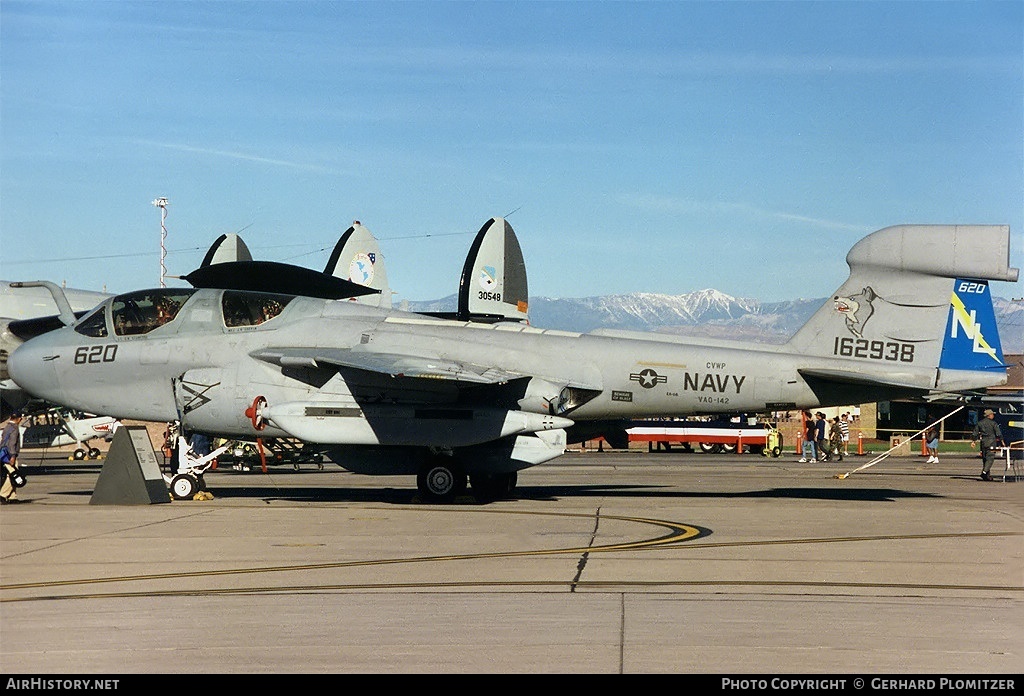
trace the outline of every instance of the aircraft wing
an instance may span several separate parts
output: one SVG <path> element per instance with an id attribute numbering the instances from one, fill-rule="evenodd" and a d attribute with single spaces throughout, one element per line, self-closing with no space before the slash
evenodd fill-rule
<path id="1" fill-rule="evenodd" d="M 521 373 L 504 370 L 495 367 L 414 355 L 320 348 L 270 348 L 257 351 L 251 354 L 254 358 L 285 367 L 349 367 L 397 377 L 414 377 L 440 379 L 483 384 L 497 384 L 526 376 Z"/>
<path id="2" fill-rule="evenodd" d="M 915 382 L 912 377 L 896 370 L 886 373 L 872 373 L 849 370 L 822 368 L 798 368 L 798 373 L 802 375 L 807 384 L 821 402 L 836 403 L 863 403 L 870 400 L 870 396 L 884 390 L 895 398 L 909 398 L 922 396 L 927 390 L 919 381 Z M 938 380 L 938 371 L 933 378 L 935 384 Z"/>

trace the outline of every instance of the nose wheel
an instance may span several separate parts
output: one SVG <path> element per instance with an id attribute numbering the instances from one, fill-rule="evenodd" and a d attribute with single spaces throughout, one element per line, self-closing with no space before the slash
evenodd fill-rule
<path id="1" fill-rule="evenodd" d="M 170 487 L 174 499 L 179 500 L 183 500 L 192 499 L 200 488 L 199 478 L 191 474 L 177 474 L 172 478 Z"/>

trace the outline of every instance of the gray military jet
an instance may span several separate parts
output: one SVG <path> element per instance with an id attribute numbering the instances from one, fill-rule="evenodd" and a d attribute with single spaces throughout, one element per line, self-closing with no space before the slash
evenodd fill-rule
<path id="1" fill-rule="evenodd" d="M 28 395 L 10 379 L 7 369 L 7 361 L 11 352 L 27 338 L 63 326 L 69 320 L 73 321 L 111 295 L 105 293 L 74 289 L 61 289 L 56 293 L 45 287 L 46 283 L 34 283 L 28 286 L 16 282 L 0 281 L 0 420 L 6 419 L 13 411 L 25 408 L 29 400 Z"/>
<path id="2" fill-rule="evenodd" d="M 59 288 L 47 280 L 28 283 L 0 281 L 0 415 L 4 420 L 14 410 L 24 409 L 30 405 L 28 395 L 10 379 L 6 365 L 10 353 L 25 340 L 75 321 L 104 300 L 111 297 L 110 293 L 77 289 Z M 240 260 L 251 261 L 253 257 L 238 234 L 221 234 L 211 246 L 201 263 L 201 267 Z"/>
<path id="3" fill-rule="evenodd" d="M 467 489 L 483 501 L 511 494 L 519 470 L 559 457 L 568 443 L 601 434 L 611 440 L 635 418 L 802 409 L 1003 385 L 1006 375 L 988 281 L 1015 282 L 1020 271 L 1009 267 L 1009 226 L 902 225 L 882 229 L 860 240 L 847 255 L 850 276 L 787 344 L 773 345 L 606 330 L 585 334 L 534 328 L 521 321 L 486 322 L 421 315 L 349 300 L 376 291 L 347 280 L 277 263 L 261 289 L 239 289 L 226 277 L 191 278 L 194 288 L 144 290 L 112 297 L 75 323 L 24 342 L 10 357 L 9 370 L 17 383 L 36 396 L 85 411 L 149 421 L 180 420 L 184 429 L 240 438 L 291 437 L 319 447 L 337 464 L 356 473 L 415 475 L 422 497 L 443 502 Z M 495 278 L 477 278 L 479 289 L 491 292 Z"/>

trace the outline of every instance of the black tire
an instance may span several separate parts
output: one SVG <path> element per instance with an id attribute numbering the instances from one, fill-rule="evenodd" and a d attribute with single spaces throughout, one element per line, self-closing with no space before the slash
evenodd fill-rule
<path id="1" fill-rule="evenodd" d="M 180 500 L 192 499 L 199 490 L 199 483 L 195 476 L 188 474 L 176 474 L 171 481 L 171 492 L 173 499 Z"/>
<path id="2" fill-rule="evenodd" d="M 782 451 L 780 447 L 777 446 L 771 449 L 771 456 L 777 458 L 781 456 Z"/>
<path id="3" fill-rule="evenodd" d="M 494 474 L 490 473 L 474 474 L 469 477 L 470 483 L 474 496 L 478 502 L 484 503 L 507 498 L 511 496 L 517 483 L 517 472 L 505 472 Z"/>
<path id="4" fill-rule="evenodd" d="M 467 486 L 467 476 L 459 465 L 449 457 L 439 457 L 427 464 L 419 473 L 417 477 L 417 485 L 420 493 L 425 500 L 432 502 L 444 502 L 449 501 L 466 490 Z"/>
<path id="5" fill-rule="evenodd" d="M 722 452 L 722 445 L 718 443 L 700 443 L 699 445 L 702 452 L 712 454 L 716 454 Z"/>
<path id="6" fill-rule="evenodd" d="M 720 451 L 727 453 L 735 453 L 737 449 L 737 446 L 733 444 L 722 444 Z"/>
<path id="7" fill-rule="evenodd" d="M 86 450 L 79 448 L 74 451 L 73 456 L 73 460 L 83 460 L 86 458 L 87 454 Z"/>
<path id="8" fill-rule="evenodd" d="M 94 447 L 94 448 L 89 449 L 88 454 L 90 458 L 95 459 L 100 457 L 101 453 L 99 449 Z"/>

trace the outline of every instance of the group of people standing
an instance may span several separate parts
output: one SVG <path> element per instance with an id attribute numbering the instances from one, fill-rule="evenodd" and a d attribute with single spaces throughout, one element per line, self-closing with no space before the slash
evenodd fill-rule
<path id="1" fill-rule="evenodd" d="M 804 431 L 801 452 L 802 456 L 799 462 L 818 461 L 829 461 L 833 459 L 840 461 L 849 454 L 849 428 L 850 424 L 849 415 L 845 413 L 828 421 L 824 413 L 820 411 L 813 415 L 808 411 L 803 411 Z"/>
<path id="2" fill-rule="evenodd" d="M 820 411 L 813 415 L 808 411 L 803 411 L 804 429 L 800 462 L 828 461 L 834 458 L 841 462 L 849 453 L 849 430 L 850 420 L 847 413 L 827 421 L 824 413 Z M 974 428 L 971 437 L 971 448 L 981 447 L 982 469 L 980 478 L 985 481 L 991 481 L 991 469 L 995 456 L 995 450 L 1004 445 L 1000 426 L 995 420 L 995 412 L 991 409 L 984 409 L 983 416 Z M 923 436 L 928 455 L 927 463 L 938 463 L 939 433 L 937 428 L 933 425 L 926 429 Z"/>

